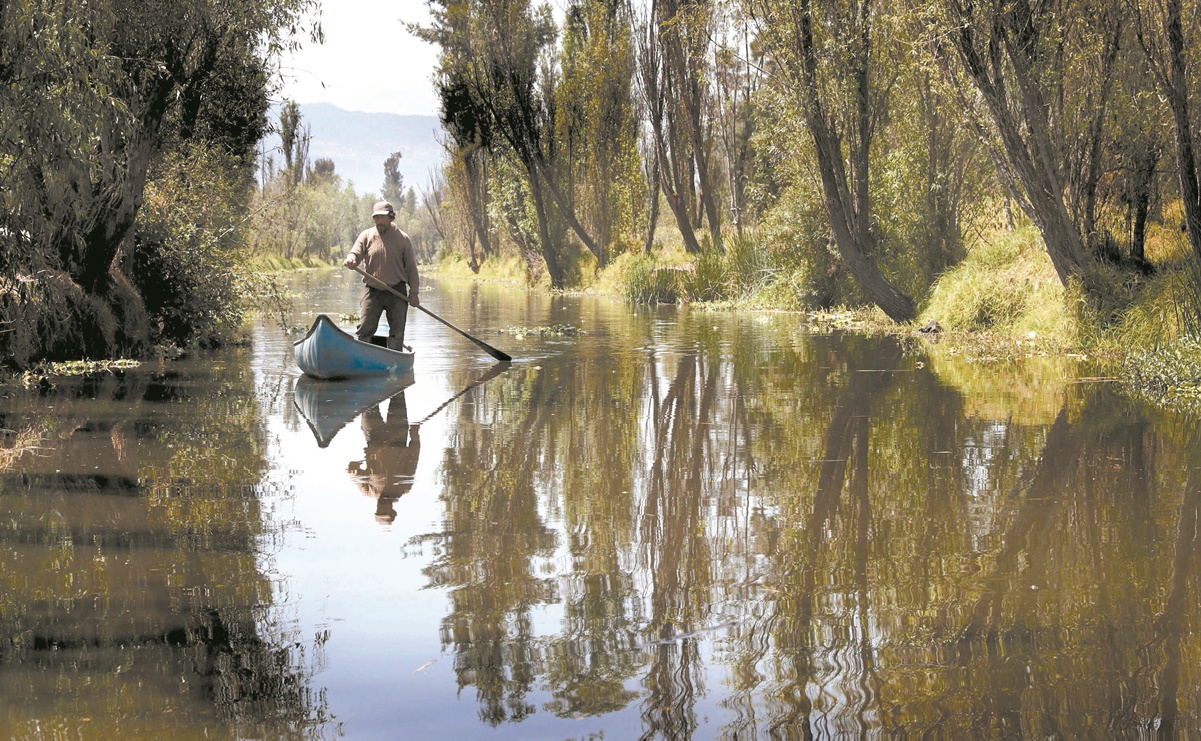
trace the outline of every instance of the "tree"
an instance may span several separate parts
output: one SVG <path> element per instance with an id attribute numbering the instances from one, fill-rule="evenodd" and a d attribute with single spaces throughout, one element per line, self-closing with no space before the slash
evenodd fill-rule
<path id="1" fill-rule="evenodd" d="M 763 82 L 762 53 L 752 42 L 753 35 L 747 17 L 739 16 L 725 18 L 718 28 L 725 31 L 718 42 L 714 68 L 714 102 L 716 125 L 724 156 L 728 205 L 732 220 L 740 235 L 749 218 L 747 189 L 754 175 L 752 138 L 757 127 L 756 111 L 753 101 Z"/>
<path id="2" fill-rule="evenodd" d="M 935 50 L 947 73 L 957 82 L 960 104 L 971 115 L 983 140 L 990 144 L 994 161 L 1012 196 L 1041 231 L 1046 250 L 1064 286 L 1076 277 L 1086 277 L 1088 259 L 1084 241 L 1065 200 L 1064 149 L 1055 140 L 1046 86 L 1062 79 L 1062 69 L 1055 65 L 1068 18 L 1055 4 L 994 0 L 979 5 L 963 0 L 946 0 L 947 18 L 935 27 L 947 33 L 936 33 Z M 959 63 L 951 66 L 952 57 Z"/>
<path id="3" fill-rule="evenodd" d="M 569 195 L 602 250 L 608 250 L 623 232 L 632 236 L 642 188 L 632 90 L 634 62 L 630 29 L 621 3 L 604 0 L 576 0 L 569 6 L 564 24 L 561 60 L 562 74 L 556 89 L 556 136 L 562 145 Z M 602 255 L 600 263 L 608 262 L 608 255 Z"/>
<path id="4" fill-rule="evenodd" d="M 687 147 L 698 196 L 714 246 L 721 247 L 721 221 L 717 206 L 717 198 L 710 158 L 712 139 L 709 111 L 712 103 L 708 82 L 713 73 L 710 56 L 715 10 L 712 0 L 656 0 L 652 4 L 653 19 L 661 47 L 664 70 L 674 94 L 668 98 L 668 127 L 678 131 L 677 147 L 682 144 Z"/>
<path id="5" fill-rule="evenodd" d="M 279 127 L 282 153 L 285 160 L 285 167 L 289 184 L 294 187 L 299 185 L 305 177 L 308 165 L 308 155 L 311 143 L 311 129 L 304 121 L 297 102 L 289 100 L 284 102 L 279 115 Z"/>
<path id="6" fill-rule="evenodd" d="M 875 238 L 869 181 L 871 145 L 876 131 L 888 115 L 891 79 L 873 68 L 875 34 L 873 22 L 880 13 L 868 0 L 816 2 L 808 0 L 779 4 L 763 0 L 750 0 L 748 7 L 759 22 L 759 31 L 792 96 L 800 105 L 813 143 L 824 196 L 824 207 L 839 255 L 865 295 L 895 321 L 903 324 L 914 319 L 916 308 L 913 299 L 899 290 L 882 272 L 872 255 Z"/>
<path id="7" fill-rule="evenodd" d="M 552 221 L 560 218 L 603 265 L 607 254 L 578 219 L 569 192 L 561 186 L 555 127 L 554 87 L 558 80 L 552 52 L 556 29 L 548 6 L 533 7 L 525 2 L 502 2 L 498 0 L 450 0 L 437 3 L 432 12 L 434 20 L 432 27 L 413 29 L 420 37 L 441 47 L 438 80 L 444 119 L 458 115 L 460 109 L 465 109 L 464 130 L 486 133 L 495 153 L 495 140 L 500 140 L 525 173 L 525 184 L 537 217 L 540 248 L 553 284 L 561 288 L 566 282 L 571 259 L 555 235 Z"/>
<path id="8" fill-rule="evenodd" d="M 638 53 L 638 78 L 644 111 L 650 130 L 647 157 L 651 160 L 649 177 L 651 192 L 650 211 L 645 250 L 650 252 L 658 211 L 658 197 L 660 190 L 673 215 L 686 252 L 699 255 L 701 247 L 695 231 L 692 179 L 693 165 L 687 145 L 669 114 L 674 96 L 675 78 L 669 74 L 657 24 L 657 0 L 652 0 L 650 16 L 639 21 L 636 30 Z"/>
<path id="9" fill-rule="evenodd" d="M 382 199 L 394 204 L 399 208 L 402 204 L 405 192 L 403 175 L 399 172 L 399 162 L 403 155 L 399 150 L 390 154 L 384 163 L 384 179 L 381 189 Z"/>
<path id="10" fill-rule="evenodd" d="M 201 131 L 221 135 L 244 153 L 250 149 L 224 125 L 203 129 L 201 124 L 253 119 L 258 106 L 265 110 L 264 68 L 269 55 L 288 45 L 301 20 L 316 4 L 311 0 L 272 0 L 266 3 L 193 3 L 184 8 L 159 0 L 120 0 L 82 5 L 64 0 L 15 0 L 0 7 L 0 161 L 0 187 L 10 204 L 0 224 L 7 232 L 29 235 L 25 256 L 61 270 L 85 293 L 115 308 L 113 293 L 121 280 L 111 275 L 118 253 L 134 229 L 152 165 L 171 135 L 193 138 Z"/>
<path id="11" fill-rule="evenodd" d="M 1183 21 L 1183 0 L 1147 0 L 1133 3 L 1138 23 L 1138 37 L 1144 50 L 1158 88 L 1167 103 L 1173 124 L 1177 178 L 1184 209 L 1186 228 L 1194 255 L 1201 261 L 1201 177 L 1198 172 L 1192 114 L 1191 82 L 1189 78 L 1187 38 Z"/>

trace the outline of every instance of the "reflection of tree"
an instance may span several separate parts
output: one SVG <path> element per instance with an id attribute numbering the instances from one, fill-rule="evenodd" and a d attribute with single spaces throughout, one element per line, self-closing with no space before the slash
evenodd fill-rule
<path id="1" fill-rule="evenodd" d="M 443 641 L 455 648 L 455 670 L 460 686 L 475 686 L 480 703 L 482 719 L 493 725 L 524 717 L 535 710 L 525 699 L 541 666 L 531 635 L 531 610 L 534 605 L 550 602 L 556 593 L 552 581 L 535 573 L 534 558 L 548 555 L 556 547 L 555 533 L 544 525 L 538 504 L 540 450 L 527 447 L 527 441 L 539 441 L 556 409 L 547 392 L 545 377 L 537 376 L 528 391 L 529 398 L 519 421 L 504 431 L 503 439 L 494 439 L 495 427 L 463 425 L 444 462 L 446 514 L 443 533 L 426 539 L 438 541 L 443 552 L 426 570 L 431 582 L 450 588 L 451 610 L 443 622 Z"/>
<path id="2" fill-rule="evenodd" d="M 861 360 L 865 367 L 853 368 L 835 404 L 825 434 L 812 513 L 800 536 L 795 559 L 785 556 L 779 583 L 778 616 L 773 629 L 787 665 L 781 676 L 784 685 L 778 692 L 786 706 L 783 712 L 771 720 L 772 734 L 813 736 L 813 705 L 808 692 L 809 683 L 819 683 L 814 641 L 819 571 L 837 545 L 830 538 L 831 522 L 842 506 L 843 492 L 849 481 L 850 495 L 846 505 L 848 526 L 852 528 L 851 552 L 853 628 L 849 633 L 859 635 L 848 671 L 856 669 L 861 673 L 855 681 L 864 711 L 875 693 L 876 680 L 868 627 L 869 598 L 867 562 L 872 521 L 871 516 L 869 470 L 870 412 L 894 376 L 892 372 L 900 357 L 900 348 L 890 344 L 877 356 L 871 355 Z"/>
<path id="3" fill-rule="evenodd" d="M 1197 451 L 1201 443 L 1201 435 L 1190 425 L 1186 442 L 1193 451 L 1189 458 L 1190 465 L 1179 513 L 1173 546 L 1170 574 L 1167 580 L 1167 592 L 1162 611 L 1154 622 L 1153 637 L 1148 648 L 1159 647 L 1162 652 L 1162 663 L 1157 680 L 1160 695 L 1151 701 L 1159 712 L 1155 715 L 1160 721 L 1158 730 L 1164 738 L 1173 738 L 1182 730 L 1189 727 L 1189 723 L 1180 724 L 1180 701 L 1182 661 L 1186 650 L 1183 644 L 1190 627 L 1190 606 L 1195 610 L 1201 590 L 1194 575 L 1197 560 L 1201 555 L 1201 536 L 1197 530 L 1201 521 L 1201 484 L 1196 473 L 1199 464 Z M 1197 590 L 1192 601 L 1188 600 L 1190 582 Z M 1154 659 L 1149 658 L 1147 664 L 1154 665 Z"/>
<path id="4" fill-rule="evenodd" d="M 986 633 L 995 640 L 1000 629 L 1002 598 L 1014 585 L 1020 554 L 1027 554 L 1027 565 L 1034 569 L 1044 561 L 1047 545 L 1046 530 L 1054 524 L 1053 513 L 1080 456 L 1083 443 L 1082 432 L 1069 424 L 1065 408 L 1060 413 L 1048 433 L 1041 458 L 1021 499 L 1021 503 L 1002 539 L 1003 547 L 995 554 L 993 572 L 981 580 L 985 586 L 970 612 L 962 632 L 964 639 L 972 640 Z"/>
<path id="5" fill-rule="evenodd" d="M 708 450 L 719 363 L 700 363 L 694 354 L 679 358 L 674 376 L 652 420 L 654 457 L 641 519 L 640 536 L 648 546 L 646 562 L 640 565 L 650 580 L 650 620 L 647 630 L 656 639 L 697 631 L 709 614 L 712 558 L 703 520 L 704 484 L 712 478 Z M 703 670 L 695 637 L 653 644 L 650 669 L 644 683 L 648 693 L 643 700 L 644 737 L 687 738 L 696 730 L 697 720 L 693 708 L 697 695 L 703 692 Z"/>
<path id="6" fill-rule="evenodd" d="M 965 737 L 1120 733 L 1164 717 L 1179 729 L 1196 718 L 1193 672 L 1196 564 L 1179 560 L 1195 550 L 1181 447 L 1160 424 L 1099 385 L 1047 383 L 1055 397 L 1026 400 L 1060 415 L 1006 416 L 1004 404 L 964 398 L 889 343 L 814 337 L 765 348 L 749 334 L 715 341 L 701 328 L 682 352 L 652 340 L 645 364 L 581 358 L 518 368 L 473 405 L 462 405 L 444 466 L 447 521 L 429 540 L 439 545 L 430 581 L 451 590 L 444 640 L 455 649 L 459 683 L 477 688 L 483 717 L 494 723 L 531 713 L 533 688 L 553 696 L 545 709 L 561 715 L 639 712 L 646 737 L 707 735 L 699 702 L 711 694 L 730 720 L 721 733 L 732 738 L 875 735 Z M 1033 376 L 1023 388 L 1027 396 L 1042 387 Z"/>
<path id="7" fill-rule="evenodd" d="M 561 631 L 542 640 L 547 659 L 546 682 L 554 697 L 548 708 L 561 716 L 592 715 L 621 709 L 637 697 L 624 683 L 636 676 L 644 660 L 634 645 L 643 610 L 628 557 L 628 545 L 635 537 L 632 502 L 635 470 L 640 467 L 638 439 L 638 400 L 643 384 L 642 368 L 624 365 L 616 372 L 597 374 L 574 364 L 555 369 L 554 382 L 542 388 L 556 396 L 572 398 L 573 413 L 548 416 L 547 443 L 555 452 L 546 459 L 556 461 L 556 470 L 549 475 L 562 483 L 555 485 L 561 496 L 551 498 L 547 508 L 553 511 L 561 497 L 563 526 L 572 569 L 560 579 L 563 620 Z"/>
<path id="8" fill-rule="evenodd" d="M 305 736 L 328 723 L 323 699 L 313 694 L 304 654 L 288 630 L 263 620 L 263 610 L 273 602 L 272 584 L 259 568 L 265 516 L 261 513 L 266 444 L 258 409 L 239 362 L 184 376 L 132 373 L 64 383 L 47 398 L 34 394 L 5 400 L 4 425 L 39 424 L 49 431 L 37 456 L 22 460 L 20 471 L 0 472 L 0 497 L 6 526 L 0 533 L 0 630 L 7 638 L 0 652 L 5 701 L 0 707 L 0 728 L 31 728 L 50 717 L 59 733 L 74 735 L 69 724 L 94 737 L 172 737 L 180 729 L 205 729 L 217 735 L 284 738 Z"/>

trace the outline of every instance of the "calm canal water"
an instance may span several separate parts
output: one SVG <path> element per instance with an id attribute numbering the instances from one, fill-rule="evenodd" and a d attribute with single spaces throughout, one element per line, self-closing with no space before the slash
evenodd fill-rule
<path id="1" fill-rule="evenodd" d="M 0 736 L 23 738 L 677 739 L 874 738 L 1201 738 L 1201 580 L 1197 425 L 1127 400 L 1077 359 L 1034 360 L 1019 366 L 971 364 L 937 348 L 810 333 L 797 317 L 629 307 L 606 299 L 529 295 L 516 288 L 440 283 L 424 296 L 429 309 L 516 357 L 504 367 L 425 315 L 411 314 L 409 339 L 419 352 L 415 375 L 398 383 L 316 384 L 301 377 L 290 356 L 294 335 L 267 323 L 255 330 L 253 346 L 0 397 L 0 687 Z M 296 276 L 297 307 L 337 317 L 356 308 L 355 277 L 338 270 Z M 564 324 L 581 328 L 579 336 L 510 331 Z"/>

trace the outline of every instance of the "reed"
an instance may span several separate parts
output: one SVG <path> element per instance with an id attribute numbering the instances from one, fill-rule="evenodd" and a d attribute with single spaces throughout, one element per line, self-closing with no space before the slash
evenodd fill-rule
<path id="1" fill-rule="evenodd" d="M 13 470 L 17 462 L 27 454 L 35 454 L 42 447 L 47 437 L 46 431 L 34 426 L 26 426 L 19 430 L 0 430 L 0 472 L 5 472 Z"/>

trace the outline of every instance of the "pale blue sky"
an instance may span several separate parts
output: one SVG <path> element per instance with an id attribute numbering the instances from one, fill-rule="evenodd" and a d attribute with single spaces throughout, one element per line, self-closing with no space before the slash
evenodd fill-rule
<path id="1" fill-rule="evenodd" d="M 309 45 L 283 61 L 284 84 L 282 95 L 299 103 L 326 102 L 347 110 L 415 115 L 437 115 L 438 101 L 430 79 L 436 63 L 437 48 L 415 38 L 405 30 L 404 23 L 428 24 L 428 12 L 424 0 L 327 0 L 323 2 L 322 23 L 326 39 L 323 45 Z"/>

